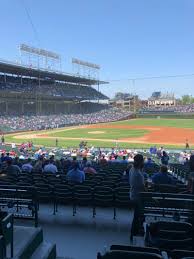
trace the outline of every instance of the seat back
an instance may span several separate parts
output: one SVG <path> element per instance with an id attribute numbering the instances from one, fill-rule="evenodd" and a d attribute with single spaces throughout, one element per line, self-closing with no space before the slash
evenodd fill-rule
<path id="1" fill-rule="evenodd" d="M 128 208 L 130 204 L 129 193 L 129 188 L 127 187 L 118 187 L 114 189 L 115 193 L 115 202 L 117 207 L 126 207 Z"/>
<path id="2" fill-rule="evenodd" d="M 88 205 L 92 203 L 93 197 L 93 193 L 91 187 L 82 185 L 76 185 L 73 187 L 74 193 L 74 202 L 77 204 L 84 204 Z"/>
<path id="3" fill-rule="evenodd" d="M 114 196 L 113 189 L 109 187 L 101 186 L 97 186 L 99 187 L 95 187 L 93 192 L 94 194 L 94 203 L 99 205 L 100 207 L 100 205 L 105 206 L 109 206 L 111 207 L 114 201 Z"/>
<path id="4" fill-rule="evenodd" d="M 104 255 L 100 255 L 100 253 L 97 258 L 100 259 L 132 259 L 162 259 L 161 255 L 153 253 L 143 252 L 133 251 L 115 250 L 108 252 Z"/>
<path id="5" fill-rule="evenodd" d="M 54 191 L 54 196 L 57 202 L 60 202 L 58 201 L 65 203 L 69 203 L 67 202 L 72 203 L 73 201 L 73 188 L 70 186 L 66 184 L 57 184 L 56 186 L 55 184 Z"/>
<path id="6" fill-rule="evenodd" d="M 151 223 L 157 225 L 157 227 L 159 230 L 159 237 L 161 238 L 165 238 L 173 240 L 192 238 L 192 225 L 188 223 L 184 222 L 179 222 L 175 221 L 171 222 L 163 221 L 157 221 L 159 222 Z"/>
<path id="7" fill-rule="evenodd" d="M 154 191 L 164 193 L 178 193 L 178 189 L 177 186 L 166 184 L 154 184 Z"/>
<path id="8" fill-rule="evenodd" d="M 182 259 L 184 257 L 194 257 L 194 251 L 182 250 L 174 250 L 169 253 L 169 254 L 172 259 Z"/>
<path id="9" fill-rule="evenodd" d="M 116 250 L 133 251 L 144 252 L 153 253 L 161 255 L 161 253 L 159 249 L 158 248 L 146 247 L 129 246 L 123 245 L 112 245 L 110 248 L 110 250 Z"/>

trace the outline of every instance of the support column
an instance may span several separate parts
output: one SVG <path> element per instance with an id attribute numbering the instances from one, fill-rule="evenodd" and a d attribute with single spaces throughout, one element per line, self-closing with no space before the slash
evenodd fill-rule
<path id="1" fill-rule="evenodd" d="M 54 112 L 56 115 L 57 111 L 57 105 L 58 104 L 54 103 Z"/>
<path id="2" fill-rule="evenodd" d="M 6 74 L 4 72 L 4 81 L 6 84 Z"/>
<path id="3" fill-rule="evenodd" d="M 100 87 L 99 80 L 98 81 L 98 93 L 100 91 Z M 99 102 L 99 97 L 98 99 L 98 104 Z"/>
<path id="4" fill-rule="evenodd" d="M 6 107 L 5 111 L 7 116 L 8 113 L 8 109 L 9 107 L 8 106 L 8 102 L 6 101 L 5 103 Z"/>
<path id="5" fill-rule="evenodd" d="M 39 107 L 40 114 L 42 114 L 42 102 L 40 98 Z"/>
<path id="6" fill-rule="evenodd" d="M 23 115 L 24 113 L 24 102 L 21 103 L 21 109 Z"/>
<path id="7" fill-rule="evenodd" d="M 134 113 L 136 113 L 136 102 L 135 98 L 137 97 L 134 96 L 133 104 L 134 108 Z"/>

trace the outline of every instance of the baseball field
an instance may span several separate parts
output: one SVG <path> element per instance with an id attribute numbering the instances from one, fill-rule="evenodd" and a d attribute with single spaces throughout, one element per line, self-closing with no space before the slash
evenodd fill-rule
<path id="1" fill-rule="evenodd" d="M 58 146 L 63 148 L 74 147 L 78 147 L 80 141 L 87 141 L 89 146 L 102 147 L 112 147 L 116 146 L 123 148 L 147 148 L 153 145 L 159 146 L 163 145 L 170 148 L 183 148 L 187 139 L 189 143 L 190 147 L 194 148 L 194 119 L 159 119 L 155 118 L 151 119 L 144 119 L 134 119 L 116 122 L 96 124 L 62 128 L 52 130 L 36 131 L 8 134 L 5 137 L 7 143 L 21 143 L 31 141 L 36 145 L 52 147 L 56 146 L 56 138 L 58 141 Z"/>

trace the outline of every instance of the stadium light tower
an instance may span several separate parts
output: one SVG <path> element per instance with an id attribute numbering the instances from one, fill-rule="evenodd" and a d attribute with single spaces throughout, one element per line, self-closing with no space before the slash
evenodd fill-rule
<path id="1" fill-rule="evenodd" d="M 73 72 L 79 76 L 83 76 L 87 77 L 91 79 L 99 80 L 99 76 L 100 66 L 96 64 L 80 60 L 76 58 L 72 58 L 72 60 Z"/>
<path id="2" fill-rule="evenodd" d="M 80 60 L 76 58 L 72 58 L 72 62 L 73 72 L 74 73 L 79 76 L 83 76 L 88 78 L 91 79 L 98 81 L 97 90 L 100 91 L 99 76 L 100 66 L 96 64 Z M 99 98 L 98 101 L 99 103 Z"/>
<path id="3" fill-rule="evenodd" d="M 33 69 L 33 68 L 41 70 L 43 69 L 47 71 L 58 72 L 56 71 L 61 71 L 61 56 L 54 52 L 49 51 L 44 49 L 37 48 L 24 44 L 20 44 L 19 47 L 21 60 L 21 64 Z M 38 77 L 38 83 L 35 88 L 36 102 L 36 113 L 37 115 L 41 114 L 42 106 L 42 101 L 40 93 L 41 81 L 40 77 Z"/>
<path id="4" fill-rule="evenodd" d="M 21 64 L 26 65 L 31 68 L 35 68 L 56 71 L 61 71 L 61 56 L 58 54 L 54 52 L 39 48 L 37 48 L 24 44 L 20 44 L 19 47 L 21 62 Z"/>

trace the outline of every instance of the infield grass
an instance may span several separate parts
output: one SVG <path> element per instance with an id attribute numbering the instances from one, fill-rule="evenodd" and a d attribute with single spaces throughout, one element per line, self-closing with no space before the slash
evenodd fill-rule
<path id="1" fill-rule="evenodd" d="M 48 134 L 49 136 L 62 137 L 68 137 L 77 138 L 79 137 L 84 138 L 103 139 L 114 139 L 127 138 L 140 137 L 148 133 L 148 130 L 134 129 L 117 129 L 111 128 L 113 129 L 104 128 L 100 129 L 80 128 L 76 128 L 78 129 L 73 129 L 69 131 L 64 131 L 53 133 Z"/>

